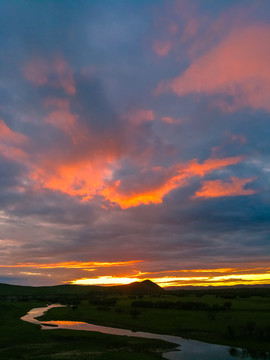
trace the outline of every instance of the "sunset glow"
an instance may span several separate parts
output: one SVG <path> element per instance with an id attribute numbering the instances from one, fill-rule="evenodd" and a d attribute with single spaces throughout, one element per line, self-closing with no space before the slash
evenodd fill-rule
<path id="1" fill-rule="evenodd" d="M 236 275 L 233 274 L 216 276 L 185 276 L 179 277 L 167 276 L 155 278 L 151 278 L 149 279 L 162 287 L 183 286 L 232 286 L 242 284 L 248 285 L 261 284 L 269 284 L 270 280 L 270 272 L 263 274 L 242 274 L 240 273 Z M 114 285 L 129 284 L 136 281 L 142 281 L 147 279 L 145 278 L 123 277 L 103 276 L 96 278 L 85 278 L 71 281 L 72 284 L 81 285 Z"/>
<path id="2" fill-rule="evenodd" d="M 135 278 L 119 277 L 107 276 L 103 276 L 96 279 L 85 278 L 85 279 L 74 280 L 73 279 L 72 284 L 81 285 L 122 285 L 129 284 L 135 281 L 139 281 L 139 279 Z"/>
<path id="3" fill-rule="evenodd" d="M 132 265 L 141 262 L 140 260 L 136 260 L 134 261 L 110 262 L 79 262 L 71 261 L 73 262 L 53 263 L 42 264 L 36 263 L 19 263 L 11 265 L 6 265 L 0 266 L 1 267 L 14 267 L 33 268 L 42 268 L 46 269 L 63 268 L 80 268 L 85 269 L 83 268 L 102 267 L 108 267 L 126 265 Z"/>

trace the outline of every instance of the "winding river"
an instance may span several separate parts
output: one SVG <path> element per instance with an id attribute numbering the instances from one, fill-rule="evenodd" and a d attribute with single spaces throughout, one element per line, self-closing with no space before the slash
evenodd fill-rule
<path id="1" fill-rule="evenodd" d="M 60 329 L 81 330 L 98 332 L 108 334 L 146 338 L 159 339 L 179 345 L 176 350 L 167 352 L 163 354 L 163 357 L 169 360 L 232 360 L 239 359 L 252 360 L 253 358 L 243 350 L 239 349 L 233 349 L 226 346 L 206 343 L 194 340 L 191 340 L 176 336 L 156 334 L 145 332 L 134 332 L 130 330 L 96 325 L 84 322 L 68 321 L 46 321 L 42 322 L 36 319 L 36 318 L 41 316 L 48 310 L 53 307 L 61 307 L 65 305 L 53 304 L 46 307 L 36 308 L 29 311 L 26 315 L 21 318 L 21 320 L 40 325 L 43 330 Z M 256 354 L 256 359 L 267 359 L 264 356 L 260 357 Z"/>

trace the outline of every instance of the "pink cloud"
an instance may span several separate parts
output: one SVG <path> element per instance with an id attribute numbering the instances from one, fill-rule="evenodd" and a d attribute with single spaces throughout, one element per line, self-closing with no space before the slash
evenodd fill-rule
<path id="1" fill-rule="evenodd" d="M 205 181 L 201 189 L 196 192 L 193 198 L 202 197 L 206 198 L 221 197 L 230 196 L 251 195 L 257 192 L 252 189 L 244 189 L 245 185 L 255 180 L 257 177 L 247 178 L 242 179 L 235 177 L 230 177 L 230 181 L 216 180 Z"/>
<path id="2" fill-rule="evenodd" d="M 172 125 L 173 124 L 177 124 L 181 123 L 181 119 L 178 118 L 176 119 L 169 116 L 165 116 L 161 117 L 161 120 L 164 122 Z"/>
<path id="3" fill-rule="evenodd" d="M 175 121 L 172 117 L 166 116 L 165 116 L 161 118 L 162 121 L 168 123 L 169 124 L 173 124 Z"/>
<path id="4" fill-rule="evenodd" d="M 14 131 L 10 129 L 2 119 L 0 119 L 0 140 L 6 142 L 18 145 L 21 145 L 27 142 L 27 137 L 24 135 L 20 133 Z"/>
<path id="5" fill-rule="evenodd" d="M 248 140 L 244 137 L 246 136 L 234 134 L 229 134 L 229 137 L 230 135 L 232 141 L 234 141 L 238 142 L 242 144 L 245 144 L 247 141 Z"/>
<path id="6" fill-rule="evenodd" d="M 23 148 L 28 142 L 28 138 L 24 135 L 20 133 L 14 131 L 10 129 L 2 119 L 0 119 L 0 154 L 9 159 L 15 161 L 21 161 L 21 160 L 26 158 L 28 156 L 27 155 L 23 149 Z"/>
<path id="7" fill-rule="evenodd" d="M 232 134 L 228 132 L 225 132 L 223 135 L 222 141 L 220 145 L 216 146 L 211 149 L 212 156 L 214 157 L 223 156 L 221 155 L 225 152 L 226 153 L 228 147 L 231 147 L 232 145 L 237 146 L 235 145 L 240 146 L 244 145 L 247 141 L 247 140 L 244 135 L 238 134 Z"/>
<path id="8" fill-rule="evenodd" d="M 154 112 L 151 110 L 132 110 L 123 116 L 130 122 L 130 123 L 134 125 L 138 125 L 144 122 L 153 121 L 155 118 Z"/>
<path id="9" fill-rule="evenodd" d="M 153 48 L 156 54 L 163 57 L 168 55 L 169 51 L 170 52 L 172 45 L 173 44 L 169 41 L 155 40 L 153 44 Z"/>
<path id="10" fill-rule="evenodd" d="M 70 113 L 68 109 L 63 109 L 59 110 L 56 110 L 50 113 L 44 120 L 44 122 L 52 125 L 60 129 L 67 134 L 73 137 L 74 139 L 74 130 L 76 133 L 76 126 L 77 116 Z"/>
<path id="11" fill-rule="evenodd" d="M 61 55 L 57 55 L 50 61 L 46 59 L 39 57 L 34 58 L 27 62 L 23 69 L 23 73 L 26 79 L 34 85 L 39 86 L 49 85 L 56 88 L 61 88 L 69 95 L 75 95 L 76 91 L 75 84 L 72 71 Z"/>
<path id="12" fill-rule="evenodd" d="M 172 91 L 178 95 L 181 96 L 193 93 L 212 94 L 222 94 L 232 96 L 233 100 L 231 106 L 225 102 L 221 102 L 217 104 L 227 111 L 232 111 L 239 108 L 248 107 L 270 111 L 269 92 L 270 94 L 270 47 L 269 43 L 270 33 L 270 25 L 261 26 L 254 26 L 234 31 L 210 51 L 193 62 L 187 70 L 183 72 L 180 76 L 172 80 L 161 82 L 158 87 L 157 93 Z"/>
<path id="13" fill-rule="evenodd" d="M 194 37 L 197 33 L 199 28 L 199 20 L 195 18 L 191 18 L 190 20 L 189 18 L 186 24 L 185 28 L 182 34 L 181 41 L 181 42 L 185 42 L 189 40 Z"/>
<path id="14" fill-rule="evenodd" d="M 44 105 L 45 107 L 54 109 L 44 118 L 44 123 L 49 124 L 63 131 L 63 132 L 71 137 L 74 143 L 78 142 L 86 137 L 87 131 L 79 124 L 78 119 L 78 115 L 71 113 L 69 101 L 67 100 L 55 98 L 45 99 Z"/>

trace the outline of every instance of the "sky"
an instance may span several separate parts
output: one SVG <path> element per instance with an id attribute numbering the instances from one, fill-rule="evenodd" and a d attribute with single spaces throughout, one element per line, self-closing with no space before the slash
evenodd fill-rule
<path id="1" fill-rule="evenodd" d="M 270 72 L 270 2 L 266 0 L 170 0 L 94 0 L 0 1 L 0 282 L 21 285 L 91 284 L 110 285 L 150 279 L 162 286 L 201 285 L 270 284 Z"/>

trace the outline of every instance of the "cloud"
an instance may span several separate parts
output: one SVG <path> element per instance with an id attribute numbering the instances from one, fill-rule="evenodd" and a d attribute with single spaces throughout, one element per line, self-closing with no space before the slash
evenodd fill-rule
<path id="1" fill-rule="evenodd" d="M 127 119 L 131 124 L 135 125 L 139 125 L 145 122 L 153 121 L 155 118 L 154 112 L 151 110 L 131 110 L 131 111 L 124 115 L 123 117 Z"/>
<path id="2" fill-rule="evenodd" d="M 269 117 L 262 96 L 269 73 L 265 66 L 269 48 L 267 41 L 270 4 L 248 6 L 232 1 L 220 1 L 209 7 L 204 1 L 142 1 L 136 2 L 119 0 L 119 6 L 108 6 L 99 1 L 83 2 L 78 6 L 65 2 L 34 2 L 29 6 L 14 2 L 0 2 L 1 40 L 0 129 L 0 262 L 3 281 L 36 285 L 54 284 L 78 279 L 114 276 L 124 278 L 163 277 L 221 276 L 222 272 L 213 274 L 206 269 L 230 268 L 224 275 L 235 274 L 233 268 L 269 267 L 269 182 L 270 136 Z M 251 196 L 225 196 L 191 199 L 208 183 L 213 187 L 219 180 L 219 195 L 228 188 L 227 193 L 259 190 Z M 163 80 L 176 78 L 183 86 L 176 97 L 170 80 L 167 94 L 153 97 L 153 89 Z M 212 76 L 218 65 L 225 71 L 219 76 Z M 239 65 L 239 71 L 232 71 L 234 60 Z M 203 270 L 195 273 L 180 272 L 194 269 Z M 198 92 L 196 79 L 199 75 L 201 83 Z M 256 176 L 258 180 L 239 184 Z M 200 71 L 196 73 L 193 67 L 200 64 Z M 217 110 L 212 104 L 220 106 L 224 111 Z M 256 95 L 253 86 L 257 82 Z"/>
<path id="3" fill-rule="evenodd" d="M 181 42 L 185 42 L 193 38 L 197 34 L 199 27 L 199 19 L 193 18 L 189 18 L 191 19 L 188 19 L 186 24 L 181 38 Z"/>
<path id="4" fill-rule="evenodd" d="M 203 177 L 206 174 L 225 167 L 239 163 L 243 160 L 243 156 L 239 156 L 221 159 L 208 159 L 203 163 L 201 164 L 195 159 L 186 164 L 177 164 L 168 169 L 159 167 L 157 168 L 152 168 L 150 182 L 148 177 L 135 178 L 122 181 L 120 179 L 113 182 L 102 190 L 101 193 L 104 197 L 110 201 L 119 205 L 124 209 L 130 207 L 137 206 L 141 204 L 158 204 L 162 202 L 165 195 L 174 189 L 188 185 L 188 180 L 195 176 L 199 176 Z"/>
<path id="5" fill-rule="evenodd" d="M 118 134 L 117 129 L 111 129 L 111 123 L 106 124 L 106 118 L 100 127 L 95 126 L 96 119 L 92 120 L 92 114 L 90 114 L 90 121 L 86 118 L 83 110 L 83 103 L 77 114 L 72 111 L 73 99 L 53 98 L 47 98 L 42 102 L 48 113 L 43 120 L 44 127 L 50 134 L 54 134 L 58 129 L 57 140 L 52 143 L 50 147 L 46 146 L 48 142 L 45 144 L 45 148 L 40 151 L 39 144 L 36 144 L 37 153 L 32 158 L 32 171 L 30 175 L 31 180 L 36 182 L 36 189 L 48 189 L 61 192 L 72 196 L 76 196 L 84 200 L 88 200 L 99 194 L 103 186 L 105 180 L 111 178 L 113 166 L 125 153 L 127 149 L 125 141 L 121 141 L 122 130 L 121 128 Z M 102 99 L 97 98 L 101 104 Z"/>
<path id="6" fill-rule="evenodd" d="M 55 88 L 60 88 L 64 90 L 66 94 L 71 95 L 75 95 L 76 91 L 74 79 L 73 74 L 71 69 L 61 55 L 57 55 L 50 60 L 41 57 L 37 57 L 29 60 L 23 68 L 23 73 L 26 79 L 30 82 L 35 86 L 43 86 L 47 85 L 51 86 Z"/>
<path id="7" fill-rule="evenodd" d="M 5 268 L 10 268 L 14 267 L 23 268 L 31 269 L 29 268 L 42 269 L 47 269 L 66 268 L 71 269 L 69 268 L 74 268 L 92 270 L 96 268 L 97 267 L 105 267 L 122 266 L 133 265 L 142 261 L 138 260 L 132 261 L 134 260 L 130 261 L 110 262 L 80 262 L 76 261 L 57 263 L 14 263 L 11 265 L 1 265 L 0 267 Z"/>
<path id="8" fill-rule="evenodd" d="M 49 124 L 63 131 L 63 132 L 71 137 L 74 143 L 78 142 L 86 137 L 87 129 L 84 129 L 81 124 L 78 123 L 78 115 L 71 113 L 69 101 L 67 100 L 55 98 L 50 98 L 45 100 L 44 105 L 49 108 L 54 108 L 44 119 L 44 124 Z"/>
<path id="9" fill-rule="evenodd" d="M 21 145 L 28 141 L 26 136 L 22 134 L 11 130 L 1 118 L 0 121 L 0 140 L 5 142 L 17 145 Z"/>
<path id="10" fill-rule="evenodd" d="M 208 198 L 218 197 L 229 196 L 251 195 L 256 193 L 256 190 L 250 189 L 245 189 L 244 186 L 249 183 L 254 181 L 257 178 L 255 177 L 243 179 L 235 177 L 230 177 L 230 181 L 216 180 L 212 180 L 203 182 L 202 188 L 196 192 L 193 198 L 201 197 Z"/>
<path id="11" fill-rule="evenodd" d="M 235 30 L 215 47 L 211 50 L 196 60 L 178 77 L 172 80 L 161 82 L 157 89 L 157 93 L 172 91 L 179 96 L 196 93 L 212 95 L 217 94 L 225 95 L 231 97 L 231 103 L 221 98 L 217 104 L 227 111 L 233 111 L 240 108 L 247 107 L 270 111 L 269 95 L 270 89 L 270 71 L 269 67 L 270 57 L 270 48 L 268 40 L 270 36 L 270 25 L 257 25 Z"/>
<path id="12" fill-rule="evenodd" d="M 168 116 L 165 116 L 161 117 L 161 120 L 166 123 L 169 124 L 178 124 L 182 122 L 182 120 L 178 118 L 176 119 L 172 117 Z"/>
<path id="13" fill-rule="evenodd" d="M 11 160 L 14 161 L 20 161 L 27 158 L 27 156 L 23 148 L 27 143 L 28 142 L 28 138 L 24 135 L 20 133 L 14 131 L 9 128 L 4 121 L 0 119 L 0 154 L 6 158 Z"/>
<path id="14" fill-rule="evenodd" d="M 226 153 L 228 148 L 232 150 L 237 151 L 240 146 L 243 147 L 247 142 L 247 141 L 246 137 L 240 134 L 232 134 L 228 132 L 225 132 L 222 136 L 222 141 L 220 145 L 218 146 L 214 146 L 211 150 L 212 156 L 214 157 L 219 156 L 217 155 L 222 156 L 221 154 Z"/>
<path id="15" fill-rule="evenodd" d="M 88 200 L 92 198 L 102 186 L 103 178 L 107 175 L 111 175 L 105 170 L 96 168 L 90 163 L 82 162 L 68 165 L 63 164 L 56 168 L 54 172 L 50 173 L 47 168 L 42 168 L 36 169 L 31 178 L 36 181 L 38 187 L 62 192 L 72 196 L 79 196 L 81 199 Z"/>
<path id="16" fill-rule="evenodd" d="M 153 48 L 157 55 L 161 56 L 162 57 L 167 56 L 171 49 L 172 45 L 173 44 L 169 41 L 167 41 L 155 40 L 153 44 Z"/>

